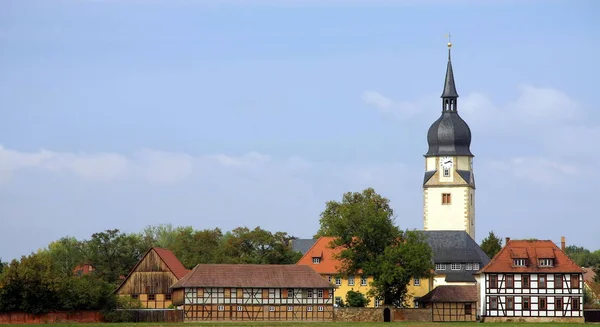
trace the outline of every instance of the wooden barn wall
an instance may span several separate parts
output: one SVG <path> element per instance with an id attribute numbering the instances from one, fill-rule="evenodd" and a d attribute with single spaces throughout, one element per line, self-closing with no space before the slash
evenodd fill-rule
<path id="1" fill-rule="evenodd" d="M 432 316 L 432 320 L 435 322 L 463 321 L 476 321 L 476 303 L 475 302 L 471 303 L 431 303 Z M 470 304 L 471 306 L 470 314 L 466 314 L 465 309 L 465 304 Z"/>
<path id="2" fill-rule="evenodd" d="M 160 258 L 155 251 L 150 251 L 142 260 L 122 286 L 117 293 L 122 294 L 169 294 L 169 287 L 177 281 L 177 279 Z"/>

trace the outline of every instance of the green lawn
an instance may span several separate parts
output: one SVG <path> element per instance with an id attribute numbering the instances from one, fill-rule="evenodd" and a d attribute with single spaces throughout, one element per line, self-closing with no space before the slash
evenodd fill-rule
<path id="1" fill-rule="evenodd" d="M 195 327 L 207 327 L 211 326 L 220 327 L 232 327 L 236 326 L 245 327 L 307 327 L 364 327 L 379 326 L 377 327 L 392 326 L 429 327 L 448 327 L 479 326 L 483 327 L 488 326 L 516 327 L 542 325 L 549 326 L 570 327 L 581 326 L 584 324 L 570 323 L 470 323 L 429 323 L 407 322 L 395 322 L 390 323 L 376 322 L 281 322 L 212 322 L 190 323 L 122 323 L 114 324 L 110 323 L 98 324 L 53 324 L 53 327 L 122 327 L 130 326 L 135 327 Z M 23 327 L 29 326 L 34 327 L 40 327 L 40 325 L 19 325 Z"/>

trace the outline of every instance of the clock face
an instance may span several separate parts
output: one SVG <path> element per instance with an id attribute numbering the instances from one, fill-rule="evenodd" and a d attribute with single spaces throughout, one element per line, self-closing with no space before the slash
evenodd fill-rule
<path id="1" fill-rule="evenodd" d="M 453 160 L 452 157 L 443 157 L 441 158 L 440 159 L 440 166 L 446 169 L 450 169 L 451 168 L 453 164 Z"/>

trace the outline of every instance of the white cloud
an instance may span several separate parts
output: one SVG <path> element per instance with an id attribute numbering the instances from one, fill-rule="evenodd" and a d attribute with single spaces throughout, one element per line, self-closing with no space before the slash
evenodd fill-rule
<path id="1" fill-rule="evenodd" d="M 563 182 L 565 175 L 575 175 L 579 173 L 579 169 L 574 165 L 550 160 L 546 158 L 534 157 L 518 157 L 500 162 L 495 162 L 491 164 L 492 168 L 504 171 L 519 179 L 523 180 L 523 179 L 547 185 L 555 185 Z"/>
<path id="2" fill-rule="evenodd" d="M 374 91 L 365 91 L 361 96 L 362 101 L 369 105 L 373 106 L 379 110 L 382 113 L 391 115 L 401 120 L 414 116 L 418 111 L 419 106 L 417 104 L 409 102 L 396 102 L 383 95 L 378 92 Z"/>

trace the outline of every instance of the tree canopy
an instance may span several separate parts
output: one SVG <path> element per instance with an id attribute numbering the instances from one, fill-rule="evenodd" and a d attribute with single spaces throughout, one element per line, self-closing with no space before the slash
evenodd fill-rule
<path id="1" fill-rule="evenodd" d="M 363 274 L 373 277 L 372 289 L 368 296 L 383 299 L 385 304 L 400 306 L 404 305 L 408 284 L 413 277 L 420 278 L 428 277 L 433 266 L 432 261 L 432 252 L 422 233 L 417 231 L 401 231 L 395 224 L 395 218 L 388 199 L 376 193 L 373 188 L 368 188 L 361 192 L 349 192 L 344 194 L 341 202 L 333 201 L 327 202 L 325 210 L 321 214 L 319 230 L 315 236 L 331 236 L 335 237 L 331 245 L 342 247 L 338 257 L 341 262 L 341 273 L 347 275 Z"/>
<path id="2" fill-rule="evenodd" d="M 488 237 L 484 238 L 482 241 L 481 245 L 480 245 L 482 250 L 487 254 L 490 259 L 494 257 L 502 248 L 502 240 L 498 237 L 495 235 L 493 231 L 490 231 Z"/>
<path id="3" fill-rule="evenodd" d="M 582 267 L 595 267 L 600 266 L 600 249 L 593 252 L 583 247 L 578 246 L 574 245 L 570 245 L 565 248 L 565 253 L 578 265 Z"/>

